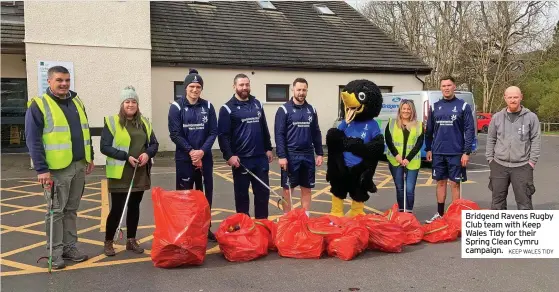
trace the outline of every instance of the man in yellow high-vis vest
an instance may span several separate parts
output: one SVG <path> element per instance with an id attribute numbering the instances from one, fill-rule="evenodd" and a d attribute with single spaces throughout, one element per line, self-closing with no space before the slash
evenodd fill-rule
<path id="1" fill-rule="evenodd" d="M 52 244 L 52 267 L 57 270 L 65 267 L 64 259 L 76 262 L 86 261 L 88 257 L 77 249 L 76 244 L 78 240 L 76 227 L 77 211 L 79 207 L 85 184 L 85 175 L 91 173 L 94 167 L 93 158 L 93 151 L 88 121 L 84 106 L 77 93 L 69 90 L 71 81 L 69 72 L 65 67 L 57 66 L 48 69 L 48 81 L 49 87 L 43 95 L 34 98 L 29 101 L 25 119 L 25 125 L 26 143 L 38 176 L 38 180 L 43 186 L 47 184 L 54 184 L 54 195 L 51 196 L 49 187 L 46 196 L 47 206 L 53 206 L 53 222 L 51 231 L 50 224 L 51 216 L 46 215 L 47 248 Z M 52 231 L 52 243 L 49 236 Z"/>

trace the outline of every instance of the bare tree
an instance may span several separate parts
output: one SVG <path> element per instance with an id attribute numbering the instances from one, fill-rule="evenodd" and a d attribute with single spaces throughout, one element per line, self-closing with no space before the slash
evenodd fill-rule
<path id="1" fill-rule="evenodd" d="M 361 12 L 389 36 L 432 67 L 433 71 L 426 79 L 427 88 L 437 88 L 441 75 L 454 75 L 461 84 L 465 84 L 469 90 L 480 89 L 482 97 L 481 105 L 484 112 L 491 111 L 498 105 L 494 101 L 499 100 L 503 89 L 517 78 L 519 68 L 523 71 L 530 68 L 520 68 L 518 62 L 525 59 L 524 53 L 532 52 L 544 47 L 544 43 L 548 41 L 544 36 L 551 33 L 551 25 L 545 22 L 546 14 L 553 2 L 511 2 L 457 1 L 447 2 L 409 1 L 381 2 L 371 1 L 361 7 Z M 531 58 L 531 64 L 537 59 Z"/>
<path id="2" fill-rule="evenodd" d="M 526 53 L 531 52 L 543 47 L 541 42 L 543 34 L 551 28 L 540 24 L 549 3 L 536 1 L 526 2 L 481 2 L 473 4 L 474 11 L 472 21 L 464 24 L 468 35 L 471 40 L 465 47 L 466 53 L 470 60 L 471 72 L 476 78 L 477 83 L 482 87 L 482 111 L 491 113 L 495 106 L 495 100 L 501 101 L 500 97 L 504 88 L 514 80 L 512 72 L 519 63 L 519 57 Z"/>

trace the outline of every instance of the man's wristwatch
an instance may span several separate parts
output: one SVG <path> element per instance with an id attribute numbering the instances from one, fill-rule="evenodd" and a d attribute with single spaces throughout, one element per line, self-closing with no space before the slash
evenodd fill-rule
<path id="1" fill-rule="evenodd" d="M 472 152 L 464 152 L 466 153 L 462 153 L 469 156 L 471 153 Z"/>

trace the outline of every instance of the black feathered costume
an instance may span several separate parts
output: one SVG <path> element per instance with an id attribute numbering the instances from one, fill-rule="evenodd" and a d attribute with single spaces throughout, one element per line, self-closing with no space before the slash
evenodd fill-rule
<path id="1" fill-rule="evenodd" d="M 344 216 L 343 201 L 349 194 L 353 201 L 351 208 L 347 215 L 351 217 L 364 213 L 364 202 L 370 198 L 368 192 L 374 193 L 377 191 L 373 178 L 378 162 L 384 152 L 384 138 L 374 118 L 378 116 L 381 110 L 383 101 L 379 87 L 374 83 L 368 80 L 355 80 L 348 83 L 344 88 L 341 94 L 341 98 L 344 104 L 345 120 L 340 127 L 330 129 L 325 137 L 328 150 L 327 172 L 326 179 L 331 184 L 332 202 L 331 214 L 339 217 Z M 363 127 L 362 135 L 357 135 L 348 136 L 348 133 L 355 133 L 358 127 Z M 377 131 L 376 137 L 366 137 L 373 126 Z M 346 157 L 352 152 L 353 161 L 361 161 L 354 165 L 348 166 L 351 158 Z M 361 138 L 366 138 L 367 143 Z"/>

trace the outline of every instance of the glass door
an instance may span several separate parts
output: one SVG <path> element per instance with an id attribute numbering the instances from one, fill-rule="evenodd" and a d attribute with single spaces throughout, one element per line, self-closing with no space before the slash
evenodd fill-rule
<path id="1" fill-rule="evenodd" d="M 27 83 L 26 79 L 12 78 L 1 78 L 1 85 L 1 148 L 2 153 L 17 152 L 29 152 L 26 146 L 24 129 L 27 98 Z"/>

